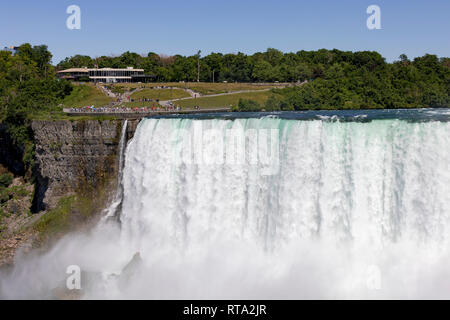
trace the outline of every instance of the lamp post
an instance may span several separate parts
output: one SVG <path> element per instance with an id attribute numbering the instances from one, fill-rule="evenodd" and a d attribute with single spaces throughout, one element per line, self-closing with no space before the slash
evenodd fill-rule
<path id="1" fill-rule="evenodd" d="M 201 50 L 199 50 L 197 54 L 198 65 L 197 72 L 197 82 L 201 81 L 200 80 L 200 58 Z"/>

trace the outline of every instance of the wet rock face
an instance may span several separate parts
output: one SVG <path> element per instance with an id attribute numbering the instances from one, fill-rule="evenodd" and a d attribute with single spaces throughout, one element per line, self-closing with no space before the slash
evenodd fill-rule
<path id="1" fill-rule="evenodd" d="M 55 206 L 57 199 L 61 196 L 73 193 L 81 189 L 90 189 L 95 191 L 106 179 L 117 175 L 117 152 L 123 120 L 107 120 L 103 121 L 91 120 L 80 120 L 78 121 L 33 121 L 32 126 L 35 139 L 35 163 L 34 174 L 36 181 L 35 199 L 33 205 L 33 212 L 44 210 Z M 135 132 L 131 129 L 127 136 L 132 136 Z M 135 128 L 135 124 L 130 128 Z"/>

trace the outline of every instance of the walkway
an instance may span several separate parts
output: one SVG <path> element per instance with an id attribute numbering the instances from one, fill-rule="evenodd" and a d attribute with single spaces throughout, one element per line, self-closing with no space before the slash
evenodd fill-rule
<path id="1" fill-rule="evenodd" d="M 69 116 L 111 116 L 126 119 L 138 119 L 146 117 L 166 115 L 175 114 L 187 114 L 210 113 L 216 113 L 229 112 L 231 109 L 228 107 L 224 107 L 222 108 L 201 109 L 195 110 L 190 109 L 167 111 L 159 110 L 151 111 L 153 110 L 139 111 L 135 111 L 123 109 L 124 110 L 109 110 L 105 109 L 105 111 L 98 110 L 94 111 L 78 110 L 71 108 L 66 108 L 62 110 Z"/>
<path id="2" fill-rule="evenodd" d="M 171 102 L 185 100 L 190 100 L 200 98 L 205 98 L 221 96 L 238 94 L 241 93 L 262 92 L 269 91 L 273 89 L 274 88 L 269 88 L 267 89 L 244 90 L 229 92 L 216 94 L 206 95 L 201 95 L 197 93 L 197 95 L 195 96 L 181 98 L 164 101 L 160 101 L 159 104 L 163 106 L 169 106 Z M 185 91 L 190 90 L 189 88 Z"/>
<path id="3" fill-rule="evenodd" d="M 221 96 L 238 94 L 243 93 L 262 92 L 269 91 L 275 88 L 272 87 L 271 88 L 261 89 L 246 90 L 234 91 L 223 93 L 214 94 L 206 95 L 202 95 L 199 93 L 195 92 L 190 89 L 183 89 L 187 92 L 190 93 L 191 97 L 188 97 L 175 99 L 164 101 L 160 101 L 159 104 L 165 107 L 166 106 L 170 106 L 170 103 L 176 101 L 187 100 L 199 98 L 205 98 Z M 303 81 L 305 82 L 295 84 L 294 86 L 301 86 L 307 83 L 309 81 Z M 288 85 L 284 86 L 280 86 L 276 88 L 284 88 Z"/>

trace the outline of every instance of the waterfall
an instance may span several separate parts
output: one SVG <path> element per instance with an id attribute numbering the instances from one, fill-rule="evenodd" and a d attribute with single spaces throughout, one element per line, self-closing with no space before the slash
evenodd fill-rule
<path id="1" fill-rule="evenodd" d="M 122 218 L 125 236 L 136 243 L 136 250 L 154 250 L 160 246 L 168 250 L 206 245 L 215 241 L 250 243 L 267 250 L 275 250 L 291 243 L 297 243 L 307 240 L 328 240 L 338 243 L 350 243 L 354 245 L 382 247 L 386 244 L 409 240 L 419 243 L 447 243 L 450 238 L 449 210 L 450 194 L 446 186 L 450 186 L 450 143 L 448 122 L 412 123 L 394 120 L 364 123 L 352 122 L 298 121 L 268 118 L 262 119 L 210 120 L 170 119 L 145 119 L 127 150 L 124 172 L 124 196 Z M 279 152 L 270 160 L 276 164 L 271 171 L 265 161 L 230 163 L 216 157 L 228 156 L 225 151 L 231 131 L 244 137 L 251 130 L 257 139 L 250 145 L 255 151 L 270 132 L 277 133 L 274 141 Z M 192 146 L 189 151 L 184 146 Z"/>
<path id="2" fill-rule="evenodd" d="M 123 178 L 123 168 L 124 164 L 125 150 L 127 139 L 126 135 L 127 131 L 127 120 L 124 120 L 122 126 L 120 139 L 118 147 L 118 166 L 117 187 L 113 199 L 108 207 L 105 211 L 104 220 L 117 216 L 118 212 L 120 212 L 120 207 L 122 202 L 123 190 L 123 186 L 122 182 Z"/>
<path id="3" fill-rule="evenodd" d="M 299 121 L 272 117 L 241 119 L 189 119 L 185 118 L 143 119 L 126 148 L 118 191 L 107 214 L 120 211 L 120 228 L 103 223 L 88 235 L 78 235 L 65 237 L 48 253 L 17 265 L 11 278 L 5 278 L 0 286 L 0 296 L 24 298 L 43 295 L 59 284 L 54 276 L 61 274 L 60 282 L 68 265 L 75 264 L 92 277 L 84 290 L 84 298 L 262 299 L 337 298 L 450 298 L 450 147 L 450 121 L 410 121 L 395 119 L 352 121 L 339 121 L 334 118 Z M 122 137 L 121 148 L 126 145 Z"/>
<path id="4" fill-rule="evenodd" d="M 145 258 L 157 277 L 162 277 L 179 292 L 165 288 L 168 297 L 189 297 L 192 290 L 203 292 L 194 297 L 271 297 L 400 297 L 424 294 L 419 288 L 428 287 L 429 267 L 440 278 L 439 264 L 445 262 L 447 266 L 450 235 L 450 169 L 450 122 L 413 122 L 394 120 L 359 122 L 285 120 L 276 118 L 228 120 L 148 119 L 143 121 L 128 147 L 124 171 L 124 198 L 122 212 L 122 241 Z M 274 141 L 280 151 L 271 159 L 274 170 L 268 170 L 268 162 L 243 160 L 238 164 L 221 160 L 233 132 L 247 137 L 245 154 L 248 159 L 260 146 L 266 148 L 266 138 L 273 130 L 276 134 Z M 436 286 L 449 285 L 449 279 Z M 249 142 L 249 136 L 257 137 Z M 405 294 L 403 286 L 410 290 Z"/>

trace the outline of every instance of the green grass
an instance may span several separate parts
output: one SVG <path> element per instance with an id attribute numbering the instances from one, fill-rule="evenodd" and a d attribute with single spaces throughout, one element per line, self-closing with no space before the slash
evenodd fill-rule
<path id="1" fill-rule="evenodd" d="M 32 115 L 32 119 L 35 120 L 49 120 L 53 121 L 64 120 L 75 121 L 96 120 L 102 121 L 107 120 L 114 120 L 118 118 L 116 117 L 111 115 L 99 114 L 86 115 L 72 116 L 65 113 L 61 110 L 61 111 L 50 112 L 52 113 L 46 112 L 36 113 Z"/>
<path id="2" fill-rule="evenodd" d="M 124 90 L 123 88 L 131 89 L 137 87 L 145 86 L 147 88 L 157 87 L 162 86 L 179 88 L 184 89 L 190 89 L 203 95 L 207 95 L 214 94 L 247 90 L 259 90 L 271 88 L 275 88 L 283 86 L 282 84 L 271 83 L 271 84 L 238 83 L 223 83 L 221 82 L 217 83 L 195 82 L 162 82 L 160 83 L 147 83 L 143 84 L 127 83 L 116 84 L 111 86 L 121 87 L 117 90 Z"/>
<path id="3" fill-rule="evenodd" d="M 48 110 L 41 110 L 33 112 L 29 117 L 33 120 L 87 120 L 91 119 L 102 120 L 112 120 L 116 117 L 103 115 L 81 116 L 69 116 L 63 112 L 63 108 L 75 108 L 84 107 L 90 105 L 95 105 L 97 108 L 108 104 L 115 100 L 107 96 L 99 89 L 91 84 L 73 84 L 74 88 L 70 95 L 65 97 L 62 103 L 62 106 L 55 106 Z"/>
<path id="4" fill-rule="evenodd" d="M 0 204 L 2 204 L 6 202 L 10 199 L 19 199 L 24 197 L 30 195 L 30 192 L 25 189 L 25 187 L 21 186 L 13 186 L 8 188 L 2 187 L 0 187 Z"/>
<path id="5" fill-rule="evenodd" d="M 122 94 L 128 91 L 132 91 L 137 88 L 137 85 L 131 86 L 127 86 L 110 84 L 108 85 L 104 85 L 105 87 L 109 89 L 114 93 L 118 94 Z"/>
<path id="6" fill-rule="evenodd" d="M 3 224 L 3 218 L 7 216 L 6 214 L 0 206 L 0 239 L 2 235 L 3 230 L 4 231 L 7 230 L 7 226 Z"/>
<path id="7" fill-rule="evenodd" d="M 74 85 L 74 88 L 71 94 L 64 99 L 63 105 L 70 108 L 73 107 L 82 107 L 90 105 L 94 105 L 100 107 L 108 104 L 113 101 L 113 99 L 105 95 L 102 91 L 91 84 L 82 84 L 78 85 Z"/>
<path id="8" fill-rule="evenodd" d="M 51 210 L 43 215 L 34 225 L 34 229 L 39 232 L 48 235 L 66 231 L 70 228 L 70 215 L 73 204 L 75 200 L 74 195 L 69 197 L 64 197 L 59 200 L 58 205 L 55 209 Z"/>
<path id="9" fill-rule="evenodd" d="M 133 99 L 139 99 L 144 98 L 156 100 L 157 99 L 163 101 L 182 98 L 189 97 L 191 96 L 188 93 L 181 89 L 144 89 L 142 90 L 137 92 L 131 95 L 132 100 Z"/>
<path id="10" fill-rule="evenodd" d="M 248 83 L 199 83 L 193 82 L 195 83 L 187 83 L 186 88 L 190 89 L 203 95 L 208 95 L 215 94 L 232 92 L 248 90 L 261 90 L 270 88 L 274 88 L 280 85 L 275 84 L 271 85 L 260 85 Z"/>
<path id="11" fill-rule="evenodd" d="M 264 105 L 268 98 L 272 93 L 271 91 L 263 91 L 261 92 L 256 92 L 242 93 L 227 95 L 212 97 L 207 97 L 201 98 L 176 101 L 175 104 L 183 107 L 184 108 L 191 108 L 195 106 L 199 106 L 202 108 L 232 107 L 237 105 L 240 99 L 250 99 L 255 101 L 262 105 Z"/>
<path id="12" fill-rule="evenodd" d="M 10 194 L 8 189 L 3 187 L 0 187 L 0 204 L 6 203 L 10 198 Z"/>

